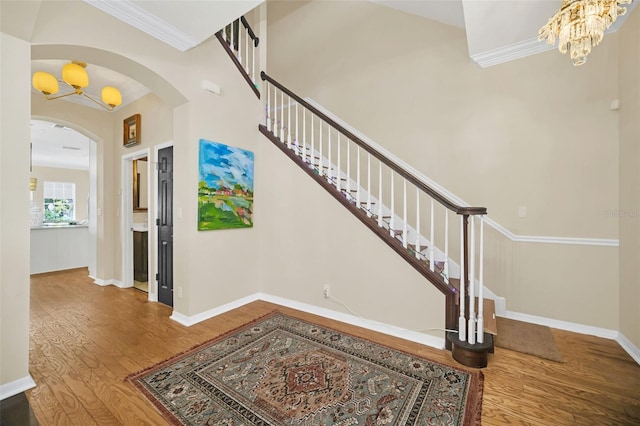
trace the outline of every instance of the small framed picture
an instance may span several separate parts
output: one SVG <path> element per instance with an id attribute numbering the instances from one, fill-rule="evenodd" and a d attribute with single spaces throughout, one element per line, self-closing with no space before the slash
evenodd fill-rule
<path id="1" fill-rule="evenodd" d="M 141 140 L 141 118 L 140 114 L 136 114 L 124 120 L 124 124 L 123 143 L 124 147 L 127 147 L 140 144 Z"/>

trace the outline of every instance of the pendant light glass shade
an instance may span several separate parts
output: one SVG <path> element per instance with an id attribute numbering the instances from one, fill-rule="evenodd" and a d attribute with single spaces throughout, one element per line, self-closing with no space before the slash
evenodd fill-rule
<path id="1" fill-rule="evenodd" d="M 33 74 L 32 83 L 35 88 L 42 93 L 46 95 L 54 94 L 58 92 L 59 90 L 58 82 L 54 76 L 46 72 L 37 72 Z"/>
<path id="2" fill-rule="evenodd" d="M 88 86 L 89 82 L 88 74 L 87 73 L 83 66 L 73 62 L 65 65 L 62 70 L 62 79 L 68 84 L 77 89 L 80 89 Z"/>
<path id="3" fill-rule="evenodd" d="M 105 86 L 102 90 L 102 96 L 101 94 L 102 101 L 113 108 L 120 105 L 122 102 L 122 98 L 121 94 L 118 89 L 110 86 Z"/>
<path id="4" fill-rule="evenodd" d="M 106 110 L 111 111 L 116 107 L 122 105 L 122 96 L 120 92 L 117 88 L 110 86 L 106 86 L 102 89 L 101 96 L 102 102 L 89 94 L 85 93 L 83 89 L 89 85 L 89 80 L 86 68 L 87 64 L 82 62 L 74 61 L 63 66 L 62 71 L 62 80 L 60 81 L 50 73 L 40 71 L 33 74 L 32 83 L 37 90 L 44 94 L 47 100 L 53 100 L 75 95 L 83 96 Z M 62 83 L 66 93 L 63 93 L 56 96 L 50 96 L 59 92 L 59 83 Z"/>

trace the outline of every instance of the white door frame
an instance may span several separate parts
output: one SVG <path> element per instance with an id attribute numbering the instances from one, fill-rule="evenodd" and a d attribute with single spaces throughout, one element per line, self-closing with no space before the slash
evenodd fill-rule
<path id="1" fill-rule="evenodd" d="M 132 173 L 133 161 L 145 157 L 150 158 L 150 149 L 146 148 L 141 150 L 126 154 L 121 157 L 121 187 L 120 191 L 121 197 L 121 237 L 122 245 L 121 249 L 122 255 L 122 268 L 121 275 L 123 288 L 133 287 L 133 196 L 133 182 Z M 156 169 L 149 164 L 147 168 L 147 193 L 150 193 L 151 185 L 151 180 L 156 178 L 150 171 Z M 152 245 L 148 243 L 148 263 L 150 263 L 152 256 Z M 151 205 L 147 211 L 147 224 L 151 226 Z M 149 274 L 153 271 L 148 270 L 148 283 L 156 282 L 150 278 L 156 276 Z M 150 284 L 149 288 L 148 299 L 152 300 L 154 296 L 152 294 L 152 287 Z M 154 299 L 157 300 L 157 294 Z"/>

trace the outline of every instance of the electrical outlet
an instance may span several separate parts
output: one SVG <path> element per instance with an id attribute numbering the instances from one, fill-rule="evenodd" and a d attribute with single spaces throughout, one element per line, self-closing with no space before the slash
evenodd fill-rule
<path id="1" fill-rule="evenodd" d="M 323 294 L 325 298 L 329 298 L 330 296 L 330 288 L 329 284 L 325 284 L 323 290 Z"/>
<path id="2" fill-rule="evenodd" d="M 178 288 L 177 286 L 177 296 L 178 298 L 182 298 L 183 297 L 182 288 L 180 285 Z"/>

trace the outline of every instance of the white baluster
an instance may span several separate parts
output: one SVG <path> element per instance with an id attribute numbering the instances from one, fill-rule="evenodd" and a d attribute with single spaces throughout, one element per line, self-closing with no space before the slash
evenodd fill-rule
<path id="1" fill-rule="evenodd" d="M 351 197 L 351 183 L 350 170 L 351 166 L 350 161 L 350 141 L 351 140 L 347 139 L 347 157 L 346 161 L 347 161 L 346 191 L 347 196 L 350 201 Z"/>
<path id="2" fill-rule="evenodd" d="M 390 217 L 390 221 L 389 225 L 390 235 L 395 238 L 394 225 L 395 227 L 395 201 L 394 190 L 395 192 L 394 183 L 394 172 L 391 168 L 391 189 L 390 194 L 391 200 L 390 198 L 391 204 L 390 208 L 391 210 Z"/>
<path id="3" fill-rule="evenodd" d="M 238 38 L 237 43 L 238 49 L 237 54 L 239 63 L 242 65 L 242 32 L 243 34 L 242 28 L 243 28 L 242 24 L 240 20 L 238 20 Z"/>
<path id="4" fill-rule="evenodd" d="M 433 271 L 435 270 L 435 263 L 434 244 L 435 246 L 434 235 L 435 220 L 434 213 L 434 201 L 431 197 L 430 210 L 430 217 L 431 215 L 430 227 L 430 270 Z"/>
<path id="5" fill-rule="evenodd" d="M 464 257 L 464 227 L 465 215 L 460 216 L 461 221 L 460 232 L 460 293 L 459 310 L 460 308 L 458 331 L 459 335 L 458 337 L 460 341 L 466 341 L 466 327 L 465 310 L 466 306 L 465 299 L 465 284 L 466 276 L 465 278 Z"/>
<path id="6" fill-rule="evenodd" d="M 445 260 L 443 273 L 444 277 L 446 283 L 449 284 L 449 229 L 448 231 L 449 225 L 449 211 L 445 206 L 445 250 L 444 254 Z"/>
<path id="7" fill-rule="evenodd" d="M 228 42 L 227 37 L 227 27 L 229 26 L 225 26 L 222 31 L 223 39 L 226 42 Z"/>
<path id="8" fill-rule="evenodd" d="M 324 122 L 321 118 L 319 121 L 319 150 L 318 173 L 321 177 L 323 174 L 323 124 Z"/>
<path id="9" fill-rule="evenodd" d="M 378 161 L 379 165 L 378 172 L 379 175 L 378 180 L 379 189 L 378 194 L 378 217 L 377 222 L 379 227 L 382 227 L 382 204 L 383 206 L 382 197 L 382 161 Z"/>
<path id="10" fill-rule="evenodd" d="M 475 332 L 476 326 L 475 301 L 475 221 L 474 216 L 470 216 L 470 241 L 469 278 L 469 307 L 468 330 L 468 336 L 467 340 L 469 344 L 476 344 L 476 336 Z"/>
<path id="11" fill-rule="evenodd" d="M 296 100 L 295 109 L 295 138 L 294 143 L 297 148 L 298 154 L 300 150 L 299 137 L 299 116 L 298 103 Z"/>
<path id="12" fill-rule="evenodd" d="M 327 132 L 328 144 L 328 153 L 327 170 L 327 174 L 329 182 L 331 182 L 333 177 L 332 175 L 331 162 L 332 149 L 331 136 L 331 126 L 328 126 Z"/>
<path id="13" fill-rule="evenodd" d="M 280 131 L 280 140 L 285 143 L 285 132 L 284 134 L 285 129 L 284 108 L 284 91 L 281 91 L 281 109 L 280 113 L 281 116 L 279 125 Z"/>
<path id="14" fill-rule="evenodd" d="M 248 29 L 245 28 L 245 70 L 248 75 L 249 73 L 249 41 L 251 38 L 248 32 Z"/>
<path id="15" fill-rule="evenodd" d="M 310 162 L 312 167 L 315 167 L 315 163 L 316 159 L 315 158 L 316 154 L 315 133 L 315 129 L 313 126 L 313 113 L 311 113 L 311 150 L 309 153 L 309 164 Z"/>
<path id="16" fill-rule="evenodd" d="M 406 179 L 403 179 L 403 219 L 402 240 L 402 244 L 405 249 L 407 248 L 407 234 L 408 230 L 407 219 L 407 183 Z"/>
<path id="17" fill-rule="evenodd" d="M 303 116 L 303 144 L 302 155 L 301 155 L 303 162 L 306 161 L 307 150 L 306 137 L 307 133 L 306 132 L 306 108 L 303 107 L 303 112 L 302 110 Z"/>
<path id="18" fill-rule="evenodd" d="M 288 102 L 287 111 L 287 117 L 288 115 L 287 122 L 287 144 L 288 148 L 292 149 L 291 132 L 291 96 L 288 96 L 289 104 Z"/>
<path id="19" fill-rule="evenodd" d="M 270 112 L 270 86 L 266 80 L 265 81 L 265 88 L 267 96 L 266 103 L 266 112 L 265 110 L 266 116 L 266 124 L 267 130 L 271 132 L 272 130 L 271 122 L 270 117 L 271 119 Z"/>
<path id="20" fill-rule="evenodd" d="M 372 154 L 368 153 L 367 160 L 367 216 L 370 217 L 372 216 L 371 210 L 371 155 Z"/>
<path id="21" fill-rule="evenodd" d="M 256 81 L 255 77 L 256 73 L 256 65 L 255 54 L 257 47 L 256 49 L 255 43 L 252 38 L 251 49 L 252 55 L 250 76 L 253 84 L 256 86 Z"/>
<path id="22" fill-rule="evenodd" d="M 341 179 L 342 175 L 341 154 L 341 137 L 339 131 L 337 134 L 337 159 L 336 178 L 337 182 L 336 183 L 336 187 L 338 192 L 341 192 Z"/>
<path id="23" fill-rule="evenodd" d="M 416 187 L 416 235 L 415 250 L 416 258 L 419 258 L 420 250 L 421 252 L 420 241 L 420 191 L 418 187 Z"/>
<path id="24" fill-rule="evenodd" d="M 361 172 L 360 167 L 360 148 L 358 144 L 357 146 L 357 158 L 356 156 L 357 163 L 356 167 L 357 165 L 356 173 L 357 171 L 356 186 L 356 206 L 361 209 L 361 197 L 361 189 L 360 176 Z"/>
<path id="25" fill-rule="evenodd" d="M 483 228 L 484 216 L 480 216 L 479 221 L 480 230 L 479 253 L 479 272 L 478 303 L 477 336 L 477 340 L 480 344 L 484 342 L 484 321 L 483 314 L 484 316 L 483 301 Z"/>

